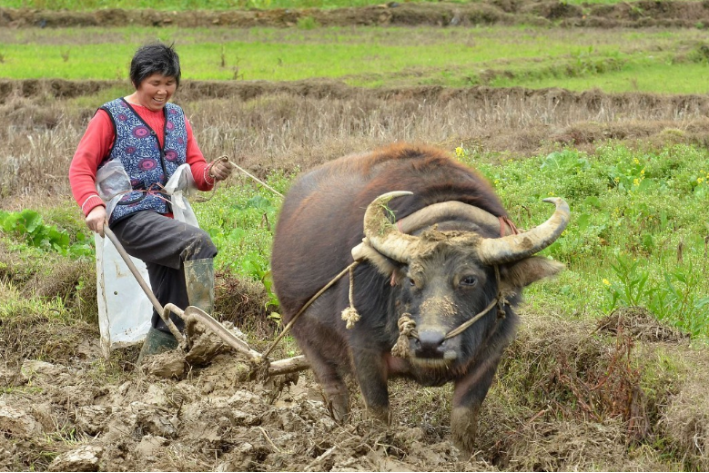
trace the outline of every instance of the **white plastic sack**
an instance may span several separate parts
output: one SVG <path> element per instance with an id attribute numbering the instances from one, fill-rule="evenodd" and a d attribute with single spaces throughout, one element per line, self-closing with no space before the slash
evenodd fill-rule
<path id="1" fill-rule="evenodd" d="M 149 299 L 110 240 L 95 233 L 98 310 L 101 345 L 104 356 L 108 359 L 113 349 L 142 342 L 150 328 L 153 307 Z M 166 191 L 173 196 L 173 211 L 175 219 L 198 227 L 196 218 L 185 196 L 196 187 L 188 164 L 184 164 L 176 170 L 166 187 Z M 107 211 L 109 216 L 123 192 L 130 189 L 128 178 L 119 162 L 110 162 L 97 173 L 97 188 L 104 202 L 108 202 Z M 150 282 L 145 264 L 139 259 L 131 258 L 148 286 Z"/>
<path id="2" fill-rule="evenodd" d="M 199 228 L 196 217 L 187 199 L 196 188 L 195 182 L 188 164 L 181 164 L 176 170 L 165 186 L 164 191 L 171 195 L 172 209 L 175 220 L 185 222 L 191 225 Z"/>
<path id="3" fill-rule="evenodd" d="M 95 234 L 97 286 L 99 325 L 101 337 L 101 347 L 105 357 L 109 358 L 111 350 L 143 341 L 151 325 L 151 318 L 153 306 L 111 241 L 107 238 L 102 238 L 99 234 Z M 146 282 L 150 286 L 146 265 L 139 259 L 131 258 Z"/>

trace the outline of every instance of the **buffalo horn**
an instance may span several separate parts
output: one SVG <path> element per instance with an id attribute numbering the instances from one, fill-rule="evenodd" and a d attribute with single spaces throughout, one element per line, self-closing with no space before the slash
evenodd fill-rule
<path id="1" fill-rule="evenodd" d="M 411 255 L 411 248 L 419 241 L 417 237 L 400 232 L 386 217 L 384 211 L 388 202 L 396 197 L 408 195 L 412 195 L 412 192 L 406 191 L 393 191 L 381 195 L 369 204 L 366 210 L 364 218 L 364 233 L 370 245 L 383 255 L 398 262 L 403 263 L 408 262 Z"/>
<path id="2" fill-rule="evenodd" d="M 487 239 L 482 240 L 478 247 L 478 256 L 482 263 L 492 265 L 518 261 L 537 253 L 553 243 L 560 235 L 569 223 L 570 211 L 567 203 L 561 197 L 545 198 L 543 202 L 555 203 L 556 209 L 553 215 L 545 222 L 526 232 L 515 235 L 509 235 L 501 238 Z"/>

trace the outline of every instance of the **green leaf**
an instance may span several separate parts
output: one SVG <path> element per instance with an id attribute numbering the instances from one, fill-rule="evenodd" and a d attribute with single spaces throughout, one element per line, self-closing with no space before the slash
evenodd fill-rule
<path id="1" fill-rule="evenodd" d="M 601 208 L 601 201 L 598 197 L 594 196 L 587 196 L 584 201 L 584 204 L 589 205 L 595 208 Z"/>
<path id="2" fill-rule="evenodd" d="M 21 217 L 28 232 L 33 233 L 38 227 L 42 223 L 42 219 L 38 212 L 31 210 L 25 210 L 21 212 Z"/>
<path id="3" fill-rule="evenodd" d="M 272 208 L 272 205 L 270 201 L 260 195 L 256 195 L 247 201 L 245 208 L 253 208 L 261 210 L 267 210 Z"/>
<path id="4" fill-rule="evenodd" d="M 651 179 L 643 179 L 640 183 L 638 190 L 640 192 L 646 192 L 652 188 L 653 184 L 653 180 Z"/>
<path id="5" fill-rule="evenodd" d="M 584 213 L 579 216 L 576 221 L 576 227 L 581 231 L 585 230 L 589 225 L 590 219 L 590 215 L 586 213 Z"/>

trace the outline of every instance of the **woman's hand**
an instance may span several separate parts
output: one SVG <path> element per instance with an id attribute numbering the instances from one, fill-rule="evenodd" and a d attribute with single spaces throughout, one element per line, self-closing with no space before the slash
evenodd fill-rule
<path id="1" fill-rule="evenodd" d="M 217 159 L 212 162 L 209 166 L 209 176 L 217 181 L 225 180 L 230 176 L 234 168 L 234 167 L 228 160 L 224 159 Z"/>
<path id="2" fill-rule="evenodd" d="M 103 228 L 106 221 L 107 216 L 105 207 L 101 205 L 93 208 L 87 216 L 86 215 L 85 221 L 90 230 L 99 234 L 104 238 L 104 232 Z"/>

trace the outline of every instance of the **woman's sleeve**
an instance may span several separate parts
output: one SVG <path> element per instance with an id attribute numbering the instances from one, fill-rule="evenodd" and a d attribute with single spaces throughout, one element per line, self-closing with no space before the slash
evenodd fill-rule
<path id="1" fill-rule="evenodd" d="M 185 118 L 186 129 L 187 133 L 187 154 L 186 161 L 190 166 L 197 188 L 202 191 L 208 191 L 212 189 L 214 185 L 214 180 L 209 177 L 209 165 L 202 153 L 194 136 L 190 122 Z"/>
<path id="2" fill-rule="evenodd" d="M 105 205 L 96 191 L 96 175 L 98 167 L 109 152 L 115 138 L 115 133 L 109 115 L 103 110 L 99 109 L 90 122 L 78 146 L 70 165 L 69 172 L 69 178 L 73 196 L 76 201 L 81 208 L 85 216 L 96 206 Z"/>

